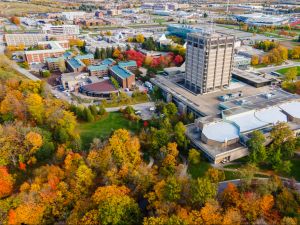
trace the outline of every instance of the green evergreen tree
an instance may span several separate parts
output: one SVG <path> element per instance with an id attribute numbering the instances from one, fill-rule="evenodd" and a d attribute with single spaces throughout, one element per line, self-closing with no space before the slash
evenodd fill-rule
<path id="1" fill-rule="evenodd" d="M 91 112 L 89 108 L 85 107 L 87 108 L 84 108 L 83 113 L 84 120 L 88 122 L 93 122 L 94 121 L 94 117 Z"/>
<path id="2" fill-rule="evenodd" d="M 97 59 L 101 59 L 101 54 L 99 48 L 97 47 L 95 51 L 94 58 Z"/>

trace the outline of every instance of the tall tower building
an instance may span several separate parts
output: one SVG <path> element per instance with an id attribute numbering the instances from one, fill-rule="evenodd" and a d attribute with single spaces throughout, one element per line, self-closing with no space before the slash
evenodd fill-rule
<path id="1" fill-rule="evenodd" d="M 222 88 L 229 85 L 231 78 L 231 74 L 233 59 L 233 54 L 235 38 L 234 36 L 217 32 L 204 32 L 189 33 L 187 37 L 186 68 L 185 81 L 185 85 L 188 89 L 197 94 L 202 94 Z"/>

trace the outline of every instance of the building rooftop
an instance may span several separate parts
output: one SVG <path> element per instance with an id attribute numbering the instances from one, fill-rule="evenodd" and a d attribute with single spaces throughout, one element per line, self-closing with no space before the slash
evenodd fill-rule
<path id="1" fill-rule="evenodd" d="M 77 55 L 75 58 L 80 60 L 85 59 L 94 59 L 94 55 L 92 54 L 87 54 L 83 55 Z"/>
<path id="2" fill-rule="evenodd" d="M 204 126 L 202 132 L 208 139 L 214 140 L 219 142 L 223 142 L 234 139 L 239 138 L 239 133 L 238 128 L 234 125 L 230 123 L 222 121 L 218 121 L 218 122 L 211 123 L 207 125 Z"/>
<path id="3" fill-rule="evenodd" d="M 132 60 L 128 61 L 120 62 L 117 64 L 122 67 L 136 67 L 137 65 L 136 61 Z"/>
<path id="4" fill-rule="evenodd" d="M 72 56 L 74 54 L 72 52 L 68 51 L 66 51 L 63 55 L 63 57 L 68 58 Z"/>
<path id="5" fill-rule="evenodd" d="M 102 65 L 92 65 L 88 66 L 88 70 L 91 71 L 100 71 L 107 70 L 108 69 L 108 65 L 103 64 L 105 65 L 100 64 Z"/>
<path id="6" fill-rule="evenodd" d="M 62 59 L 63 61 L 64 59 L 64 57 L 54 57 L 50 58 L 46 58 L 46 62 L 51 63 L 60 62 L 58 61 Z"/>
<path id="7" fill-rule="evenodd" d="M 127 78 L 133 75 L 133 73 L 122 67 L 118 65 L 114 65 L 116 66 L 111 67 L 111 70 L 118 76 L 123 79 Z"/>
<path id="8" fill-rule="evenodd" d="M 86 85 L 85 84 L 82 88 L 84 91 L 98 93 L 113 92 L 118 91 L 111 82 L 110 80 L 104 80 L 102 81 Z"/>
<path id="9" fill-rule="evenodd" d="M 101 64 L 110 66 L 111 65 L 117 62 L 111 58 L 107 58 L 103 60 L 102 59 Z"/>
<path id="10" fill-rule="evenodd" d="M 79 68 L 83 66 L 85 66 L 85 64 L 78 59 L 77 58 L 73 58 L 69 60 L 68 59 L 68 64 L 72 66 L 71 67 L 75 68 Z"/>
<path id="11" fill-rule="evenodd" d="M 279 107 L 285 112 L 292 116 L 292 117 L 300 119 L 300 102 L 298 102 L 292 101 L 294 102 L 290 102 L 280 105 Z"/>
<path id="12" fill-rule="evenodd" d="M 218 97 L 222 95 L 241 91 L 243 92 L 243 96 L 247 97 L 264 93 L 272 91 L 268 86 L 257 88 L 244 84 L 240 85 L 236 88 L 230 88 L 236 84 L 234 83 L 230 84 L 229 88 L 225 90 L 222 90 L 205 94 L 206 95 L 196 95 L 173 81 L 171 77 L 157 76 L 150 80 L 155 84 L 159 86 L 164 90 L 173 94 L 177 98 L 182 101 L 189 106 L 200 113 L 204 116 L 211 115 L 215 115 L 221 113 L 221 111 L 219 108 L 220 100 L 219 102 Z M 237 103 L 233 106 L 238 108 L 238 100 Z M 229 102 L 223 102 L 220 104 L 226 104 Z M 231 108 L 230 105 L 226 107 Z"/>

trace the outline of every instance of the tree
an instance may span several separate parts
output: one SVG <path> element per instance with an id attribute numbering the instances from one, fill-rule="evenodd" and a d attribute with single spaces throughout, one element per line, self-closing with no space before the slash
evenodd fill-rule
<path id="1" fill-rule="evenodd" d="M 76 185 L 75 190 L 76 190 L 78 195 L 87 194 L 89 190 L 89 188 L 93 185 L 93 181 L 95 177 L 95 175 L 91 169 L 89 168 L 84 164 L 83 164 L 79 166 L 76 172 Z"/>
<path id="2" fill-rule="evenodd" d="M 272 131 L 270 132 L 270 136 L 272 140 L 272 142 L 268 151 L 268 156 L 269 160 L 274 166 L 280 164 L 282 159 L 290 159 L 294 154 L 296 146 L 296 139 L 293 132 L 286 123 L 278 123 L 277 125 L 273 127 Z"/>
<path id="3" fill-rule="evenodd" d="M 102 48 L 100 54 L 101 54 L 101 58 L 104 59 L 105 59 L 109 56 L 106 54 L 108 54 L 106 50 L 107 49 Z"/>
<path id="4" fill-rule="evenodd" d="M 106 225 L 131 224 L 140 224 L 141 216 L 140 210 L 138 204 L 130 197 L 126 195 L 124 196 L 112 196 L 112 197 L 105 200 L 99 205 L 99 221 L 101 221 L 101 224 Z"/>
<path id="5" fill-rule="evenodd" d="M 117 47 L 113 52 L 112 57 L 115 58 L 119 58 L 120 54 L 121 56 L 121 52 Z"/>
<path id="6" fill-rule="evenodd" d="M 253 65 L 254 66 L 259 64 L 259 57 L 257 55 L 253 55 L 251 59 L 251 65 Z"/>
<path id="7" fill-rule="evenodd" d="M 209 200 L 211 201 L 206 202 L 204 207 L 200 209 L 200 215 L 203 221 L 203 224 L 209 225 L 220 224 L 222 223 L 222 217 L 220 208 L 218 202 L 214 200 Z"/>
<path id="8" fill-rule="evenodd" d="M 91 112 L 91 110 L 87 107 L 85 107 L 83 111 L 83 117 L 85 121 L 89 122 L 93 122 L 94 121 L 94 117 Z"/>
<path id="9" fill-rule="evenodd" d="M 118 82 L 115 78 L 111 76 L 110 79 L 115 88 L 118 89 L 120 88 L 120 86 Z"/>
<path id="10" fill-rule="evenodd" d="M 181 121 L 177 123 L 174 128 L 175 139 L 178 145 L 183 148 L 186 148 L 188 140 L 187 140 L 185 135 L 186 129 L 186 128 L 182 122 Z"/>
<path id="11" fill-rule="evenodd" d="M 51 74 L 49 70 L 43 70 L 41 73 L 42 77 L 46 78 L 50 77 Z"/>
<path id="12" fill-rule="evenodd" d="M 176 201 L 180 199 L 181 195 L 181 191 L 182 187 L 180 182 L 174 177 L 169 177 L 166 181 L 164 188 L 164 196 L 167 201 Z"/>
<path id="13" fill-rule="evenodd" d="M 297 215 L 297 211 L 299 207 L 299 203 L 296 200 L 294 196 L 287 188 L 283 188 L 282 192 L 279 194 L 278 195 L 276 199 L 276 206 L 283 215 L 287 216 L 291 216 L 293 217 Z"/>
<path id="14" fill-rule="evenodd" d="M 58 60 L 58 67 L 60 72 L 63 73 L 67 70 L 66 69 L 65 60 L 62 58 Z"/>
<path id="15" fill-rule="evenodd" d="M 224 180 L 225 180 L 225 175 L 224 171 L 219 170 L 214 168 L 210 168 L 206 171 L 205 176 L 213 183 L 218 183 Z"/>
<path id="16" fill-rule="evenodd" d="M 220 201 L 223 207 L 225 208 L 229 208 L 233 207 L 234 208 L 239 205 L 241 197 L 240 198 L 240 194 L 237 189 L 235 185 L 231 183 L 228 183 L 227 186 L 221 194 L 220 199 Z"/>
<path id="17" fill-rule="evenodd" d="M 14 182 L 14 180 L 12 176 L 8 172 L 7 168 L 3 166 L 0 166 L 0 199 L 4 197 L 8 196 L 12 193 Z"/>
<path id="18" fill-rule="evenodd" d="M 122 165 L 127 164 L 137 165 L 141 162 L 140 151 L 140 145 L 139 141 L 137 137 L 132 137 L 128 131 L 124 129 L 119 129 L 118 131 L 117 129 L 109 140 L 109 149 L 111 150 L 112 156 L 116 165 L 121 167 Z"/>
<path id="19" fill-rule="evenodd" d="M 136 41 L 139 43 L 144 43 L 145 39 L 143 35 L 141 34 L 137 34 L 136 37 Z"/>
<path id="20" fill-rule="evenodd" d="M 43 100 L 41 96 L 37 94 L 31 93 L 26 97 L 25 102 L 27 106 L 28 111 L 30 114 L 33 120 L 40 124 L 42 123 L 44 114 Z"/>
<path id="21" fill-rule="evenodd" d="M 265 138 L 262 132 L 260 131 L 253 131 L 251 135 L 251 138 L 247 141 L 247 145 L 250 151 L 250 161 L 253 163 L 257 163 L 264 162 L 266 159 L 266 150 L 264 145 L 265 141 Z"/>
<path id="22" fill-rule="evenodd" d="M 21 22 L 20 23 L 20 18 L 15 16 L 14 16 L 12 17 L 11 18 L 11 22 L 18 26 L 19 26 Z"/>
<path id="23" fill-rule="evenodd" d="M 208 198 L 209 199 L 214 199 L 217 193 L 217 188 L 216 184 L 211 183 L 211 181 L 207 178 L 197 178 L 197 179 L 192 181 L 191 184 L 191 193 L 190 191 L 191 197 L 191 201 L 195 206 L 200 205 L 198 206 L 204 205 Z"/>
<path id="24" fill-rule="evenodd" d="M 93 116 L 96 116 L 98 113 L 97 107 L 94 105 L 90 105 L 89 108 Z"/>
<path id="25" fill-rule="evenodd" d="M 94 54 L 94 58 L 97 59 L 101 59 L 102 58 L 101 55 L 99 48 L 97 47 Z M 102 49 L 101 48 L 101 50 L 102 50 Z"/>
<path id="26" fill-rule="evenodd" d="M 184 60 L 182 56 L 180 55 L 176 55 L 174 59 L 174 62 L 177 66 L 181 65 Z"/>
<path id="27" fill-rule="evenodd" d="M 298 71 L 297 72 L 297 67 L 293 67 L 289 69 L 288 69 L 286 73 L 284 74 L 285 76 L 285 80 L 288 81 L 293 81 L 297 79 Z"/>
<path id="28" fill-rule="evenodd" d="M 188 160 L 190 163 L 195 165 L 200 163 L 201 159 L 201 155 L 199 151 L 193 148 L 189 150 Z"/>

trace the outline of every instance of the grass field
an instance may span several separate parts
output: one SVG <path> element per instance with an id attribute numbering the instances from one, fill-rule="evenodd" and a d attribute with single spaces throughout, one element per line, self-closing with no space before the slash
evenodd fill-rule
<path id="1" fill-rule="evenodd" d="M 275 71 L 283 75 L 290 69 L 294 67 L 288 67 L 290 68 L 285 68 Z M 298 66 L 296 67 L 298 72 L 298 76 L 300 76 L 300 66 Z"/>
<path id="2" fill-rule="evenodd" d="M 1 15 L 8 16 L 19 15 L 23 15 L 27 13 L 37 13 L 56 12 L 63 11 L 63 9 L 54 7 L 40 5 L 22 2 L 0 2 Z"/>
<path id="3" fill-rule="evenodd" d="M 202 161 L 198 164 L 192 164 L 190 163 L 189 165 L 188 172 L 191 174 L 192 178 L 197 179 L 195 178 L 202 177 L 204 176 L 206 171 L 210 168 L 211 168 L 211 166 L 208 162 L 204 161 Z"/>
<path id="4" fill-rule="evenodd" d="M 137 132 L 140 128 L 141 124 L 137 122 L 133 122 L 128 120 L 124 118 L 122 114 L 118 112 L 112 112 L 108 114 L 108 115 L 101 119 L 97 121 L 88 123 L 80 123 L 78 127 L 79 132 L 82 140 L 82 143 L 83 149 L 88 149 L 90 144 L 94 138 L 108 138 L 112 133 L 114 131 L 118 129 L 123 128 L 127 129 L 133 132 Z"/>
<path id="5" fill-rule="evenodd" d="M 300 157 L 298 156 L 295 157 L 295 158 L 291 160 L 292 166 L 290 176 L 291 177 L 295 178 L 298 181 L 300 181 Z"/>
<path id="6" fill-rule="evenodd" d="M 17 72 L 18 71 L 13 70 L 12 65 L 11 67 L 12 62 L 4 55 L 0 55 L 0 80 L 15 79 L 19 80 L 23 79 L 27 79 L 22 75 Z"/>

